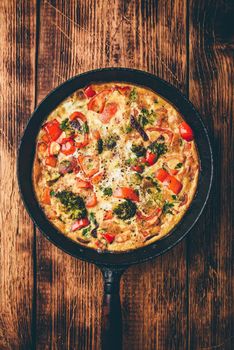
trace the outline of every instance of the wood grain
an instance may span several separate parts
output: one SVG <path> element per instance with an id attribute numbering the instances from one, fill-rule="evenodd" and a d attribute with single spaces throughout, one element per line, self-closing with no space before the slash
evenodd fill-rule
<path id="1" fill-rule="evenodd" d="M 32 0 L 1 0 L 0 7 L 1 56 L 0 61 L 0 194 L 0 350 L 22 349 L 100 350 L 100 322 L 103 283 L 101 273 L 95 266 L 74 259 L 53 246 L 37 230 L 36 234 L 19 198 L 16 177 L 16 149 L 25 124 L 36 103 L 40 102 L 50 90 L 72 76 L 88 70 L 100 67 L 119 66 L 137 68 L 151 72 L 169 81 L 187 94 L 198 109 L 212 136 L 215 155 L 215 180 L 213 193 L 205 213 L 191 233 L 188 239 L 163 256 L 151 262 L 132 267 L 124 273 L 121 285 L 121 295 L 123 310 L 124 349 L 137 350 L 185 350 L 218 349 L 229 350 L 234 348 L 233 319 L 233 257 L 232 250 L 233 214 L 233 127 L 232 123 L 233 105 L 233 23 L 234 8 L 231 0 L 199 1 L 109 0 Z"/>
<path id="2" fill-rule="evenodd" d="M 106 66 L 123 66 L 144 69 L 160 75 L 186 91 L 186 7 L 176 1 L 169 5 L 131 1 L 115 1 L 111 3 L 107 1 L 53 2 L 44 1 L 41 5 L 40 41 L 38 63 L 38 101 L 56 85 L 71 76 L 89 69 Z M 51 348 L 56 349 L 60 343 L 60 348 L 99 349 L 100 325 L 100 316 L 102 293 L 101 275 L 95 267 L 77 261 L 54 248 L 38 234 L 37 238 L 38 288 L 37 349 Z M 186 250 L 184 242 L 171 252 L 154 262 L 132 268 L 123 276 L 122 295 L 124 315 L 124 349 L 154 349 L 156 343 L 159 349 L 181 349 L 186 347 Z M 172 18 L 179 18 L 176 23 L 167 20 L 168 14 Z M 69 321 L 70 313 L 73 313 L 73 322 Z M 146 56 L 145 46 L 150 47 Z M 105 22 L 100 21 L 100 17 L 105 18 Z M 159 52 L 157 59 L 154 52 Z M 170 42 L 173 37 L 174 45 Z"/>
<path id="3" fill-rule="evenodd" d="M 16 164 L 17 148 L 21 134 L 30 115 L 34 108 L 35 47 L 35 1 L 0 1 L 0 31 L 1 35 L 0 46 L 1 55 L 0 64 L 0 170 L 0 247 L 0 350 L 19 349 L 30 349 L 32 344 L 31 331 L 33 300 L 33 226 L 27 215 L 19 196 L 16 175 Z"/>
<path id="4" fill-rule="evenodd" d="M 215 2 L 195 1 L 190 1 L 190 98 L 200 112 L 205 122 L 211 131 L 213 139 L 215 166 L 215 179 L 212 198 L 206 211 L 190 240 L 189 247 L 189 298 L 190 302 L 189 313 L 189 338 L 190 349 L 210 349 L 215 348 L 228 350 L 234 347 L 234 335 L 232 326 L 233 316 L 233 285 L 232 275 L 233 257 L 232 250 L 233 220 L 233 139 L 233 89 L 234 85 L 233 42 L 234 34 L 233 25 L 234 6 L 232 1 L 219 1 Z"/>

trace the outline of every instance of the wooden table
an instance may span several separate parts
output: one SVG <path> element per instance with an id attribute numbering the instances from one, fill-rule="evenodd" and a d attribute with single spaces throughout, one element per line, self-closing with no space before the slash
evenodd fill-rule
<path id="1" fill-rule="evenodd" d="M 187 95 L 200 112 L 204 122 L 209 129 L 215 154 L 215 181 L 212 195 L 204 214 L 187 239 L 165 255 L 151 262 L 129 268 L 122 278 L 121 295 L 123 310 L 124 350 L 234 349 L 231 324 L 233 319 L 232 298 L 232 256 L 231 249 L 232 231 L 231 185 L 233 191 L 233 133 L 232 120 L 234 68 L 232 56 L 233 52 L 233 22 L 234 14 L 231 0 L 178 0 L 166 1 L 82 0 L 78 1 L 54 0 L 1 0 L 0 5 L 0 89 L 0 190 L 0 228 L 0 350 L 35 349 L 76 349 L 81 350 L 100 349 L 100 325 L 102 290 L 101 273 L 96 267 L 70 257 L 53 246 L 35 229 L 24 208 L 18 193 L 16 170 L 17 147 L 24 128 L 33 110 L 49 91 L 73 75 L 98 67 L 120 66 L 137 68 L 151 72 L 169 81 Z"/>

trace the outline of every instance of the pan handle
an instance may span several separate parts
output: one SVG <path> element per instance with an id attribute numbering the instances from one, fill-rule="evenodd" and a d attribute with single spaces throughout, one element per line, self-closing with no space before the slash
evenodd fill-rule
<path id="1" fill-rule="evenodd" d="M 101 337 L 102 350 L 122 350 L 122 320 L 121 305 L 119 293 L 120 281 L 122 274 L 125 269 L 119 268 L 100 267 L 103 274 L 104 282 L 104 290 L 102 312 Z"/>

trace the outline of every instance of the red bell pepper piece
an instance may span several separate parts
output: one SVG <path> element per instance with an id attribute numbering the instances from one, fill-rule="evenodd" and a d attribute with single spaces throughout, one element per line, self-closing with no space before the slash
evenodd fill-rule
<path id="1" fill-rule="evenodd" d="M 156 174 L 156 178 L 161 182 L 165 182 L 163 181 L 168 177 L 169 173 L 165 170 L 161 168 L 162 169 L 159 169 L 157 170 L 155 176 Z"/>
<path id="2" fill-rule="evenodd" d="M 98 130 L 94 130 L 92 133 L 93 138 L 97 140 L 99 140 L 101 138 L 100 133 Z"/>
<path id="3" fill-rule="evenodd" d="M 86 155 L 88 156 L 79 155 L 78 157 L 78 161 L 82 169 L 86 176 L 87 177 L 89 178 L 98 173 L 99 169 L 99 162 L 98 157 L 92 156 Z"/>
<path id="4" fill-rule="evenodd" d="M 184 121 L 179 125 L 179 129 L 181 137 L 185 140 L 189 142 L 193 140 L 194 139 L 194 135 L 192 130 L 190 126 L 185 122 Z"/>
<path id="5" fill-rule="evenodd" d="M 95 89 L 94 91 L 91 85 L 87 87 L 86 87 L 84 91 L 85 95 L 89 98 L 94 97 L 92 96 L 96 95 Z"/>
<path id="6" fill-rule="evenodd" d="M 49 155 L 51 156 L 46 157 L 45 162 L 45 164 L 52 167 L 56 167 L 57 163 L 57 158 L 53 155 Z"/>
<path id="7" fill-rule="evenodd" d="M 84 219 L 80 219 L 74 222 L 71 227 L 71 231 L 75 231 L 79 229 L 83 228 L 89 225 L 90 223 L 88 219 L 89 218 L 82 218 Z"/>
<path id="8" fill-rule="evenodd" d="M 168 188 L 169 189 L 177 195 L 182 189 L 182 187 L 183 187 L 181 182 L 177 180 L 174 176 L 170 175 L 164 180 L 164 184 L 166 184 Z"/>
<path id="9" fill-rule="evenodd" d="M 70 155 L 74 153 L 76 150 L 75 144 L 74 140 L 71 139 L 67 140 L 68 141 L 62 143 L 61 152 L 66 155 Z"/>
<path id="10" fill-rule="evenodd" d="M 93 194 L 86 200 L 86 207 L 89 208 L 93 207 L 97 205 L 97 198 L 95 193 L 91 193 Z"/>
<path id="11" fill-rule="evenodd" d="M 60 125 L 58 121 L 55 119 L 53 120 L 48 122 L 43 125 L 44 130 L 46 131 L 50 138 L 50 140 L 55 141 L 58 139 L 62 132 L 61 128 L 60 130 Z"/>
<path id="12" fill-rule="evenodd" d="M 125 187 L 120 187 L 116 189 L 113 194 L 113 197 L 118 198 L 130 199 L 130 200 L 134 201 L 139 202 L 139 196 L 136 192 L 136 191 L 131 188 Z"/>
<path id="13" fill-rule="evenodd" d="M 44 192 L 43 190 L 42 203 L 48 205 L 52 204 L 51 203 L 50 190 L 50 188 L 49 187 L 45 187 Z"/>
<path id="14" fill-rule="evenodd" d="M 174 176 L 170 175 L 168 172 L 163 169 L 159 169 L 156 173 L 156 178 L 177 195 L 182 189 L 183 186 L 181 182 L 177 180 Z"/>
<path id="15" fill-rule="evenodd" d="M 113 234 L 105 233 L 104 234 L 103 232 L 102 237 L 104 237 L 109 244 L 110 244 L 114 241 L 115 237 Z"/>
<path id="16" fill-rule="evenodd" d="M 70 116 L 69 119 L 72 121 L 76 119 L 79 119 L 83 121 L 84 122 L 88 121 L 87 120 L 86 116 L 82 113 L 78 111 L 73 112 Z"/>
<path id="17" fill-rule="evenodd" d="M 106 105 L 103 111 L 99 116 L 99 118 L 103 124 L 107 124 L 116 113 L 118 108 L 118 107 L 117 103 L 113 102 L 107 104 Z"/>
<path id="18" fill-rule="evenodd" d="M 108 210 L 104 215 L 104 220 L 109 220 L 113 218 L 113 211 L 112 210 Z"/>
<path id="19" fill-rule="evenodd" d="M 93 97 L 91 99 L 88 104 L 88 110 L 90 110 L 94 111 L 98 113 L 102 113 L 103 110 L 105 106 L 107 96 L 112 92 L 112 89 L 105 89 L 97 94 Z"/>
<path id="20" fill-rule="evenodd" d="M 135 165 L 131 166 L 131 168 L 134 172 L 135 171 L 139 173 L 142 173 L 144 171 L 144 167 L 140 165 Z"/>
<path id="21" fill-rule="evenodd" d="M 152 166 L 157 160 L 157 155 L 151 152 L 147 151 L 146 156 L 146 163 L 150 166 Z"/>
<path id="22" fill-rule="evenodd" d="M 91 185 L 90 181 L 87 181 L 82 179 L 78 177 L 77 178 L 77 184 L 78 188 L 91 189 L 93 188 L 92 183 Z"/>
<path id="23" fill-rule="evenodd" d="M 120 86 L 116 85 L 115 88 L 117 90 L 122 94 L 124 95 L 129 92 L 130 92 L 131 88 L 130 86 Z"/>

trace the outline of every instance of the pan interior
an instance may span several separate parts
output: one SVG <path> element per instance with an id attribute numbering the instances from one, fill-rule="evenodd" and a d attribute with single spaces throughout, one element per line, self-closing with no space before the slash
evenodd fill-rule
<path id="1" fill-rule="evenodd" d="M 211 148 L 208 135 L 200 117 L 191 103 L 175 88 L 166 82 L 153 75 L 142 71 L 120 68 L 107 69 L 109 68 L 88 72 L 75 77 L 69 80 L 54 90 L 45 98 L 34 112 L 26 128 L 20 144 L 18 159 L 18 178 L 21 194 L 25 205 L 31 217 L 35 223 L 48 239 L 56 245 L 68 253 L 81 259 L 104 265 L 127 265 L 140 262 L 154 257 L 161 254 L 176 244 L 186 235 L 196 222 L 200 215 L 208 198 L 212 181 L 213 165 Z M 35 151 L 35 141 L 39 130 L 45 118 L 55 107 L 76 90 L 92 83 L 109 82 L 113 81 L 130 83 L 143 86 L 152 90 L 166 99 L 179 111 L 195 132 L 195 137 L 199 155 L 201 167 L 196 194 L 188 210 L 181 221 L 178 224 L 169 234 L 160 240 L 148 246 L 134 250 L 121 253 L 101 252 L 82 246 L 72 241 L 57 231 L 53 225 L 47 220 L 35 197 L 32 182 L 32 169 Z"/>

